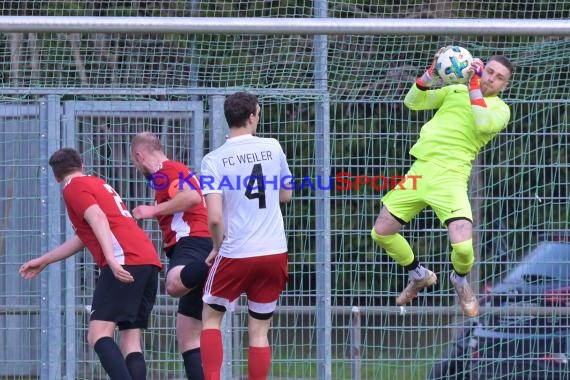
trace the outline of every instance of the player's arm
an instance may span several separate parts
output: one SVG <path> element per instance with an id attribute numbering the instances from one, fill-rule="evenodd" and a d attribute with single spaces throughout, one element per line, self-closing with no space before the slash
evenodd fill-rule
<path id="1" fill-rule="evenodd" d="M 48 265 L 55 262 L 60 261 L 72 256 L 84 248 L 84 245 L 76 234 L 57 247 L 41 256 L 25 263 L 19 268 L 19 272 L 22 277 L 26 279 L 30 279 L 36 276 Z"/>
<path id="2" fill-rule="evenodd" d="M 493 134 L 498 132 L 506 126 L 510 117 L 510 110 L 504 103 L 500 102 L 487 101 L 483 96 L 480 86 L 480 81 L 484 68 L 484 63 L 479 59 L 474 59 L 470 69 L 470 78 L 468 83 L 471 106 L 474 115 L 475 125 L 476 129 L 482 134 Z"/>
<path id="3" fill-rule="evenodd" d="M 492 105 L 492 104 L 486 107 L 471 106 L 474 114 L 475 126 L 480 134 L 496 134 L 505 128 L 510 118 L 510 111 L 507 105 L 503 104 Z"/>
<path id="4" fill-rule="evenodd" d="M 430 66 L 421 76 L 417 78 L 415 83 L 415 87 L 423 91 L 427 90 L 431 87 L 438 81 L 439 77 L 438 73 L 436 69 L 437 61 L 441 53 L 447 49 L 447 47 L 441 47 L 436 53 L 433 58 Z"/>
<path id="5" fill-rule="evenodd" d="M 421 110 L 436 109 L 440 107 L 446 94 L 442 91 L 430 90 L 431 87 L 436 83 L 439 78 L 436 68 L 436 64 L 440 54 L 447 48 L 442 46 L 435 54 L 429 67 L 421 76 L 417 78 L 415 83 L 408 92 L 404 100 L 404 104 L 411 110 Z"/>
<path id="6" fill-rule="evenodd" d="M 286 175 L 281 177 L 281 185 L 279 189 L 279 203 L 286 203 L 291 200 L 294 186 L 292 183 L 293 178 L 289 170 L 288 166 L 285 161 L 284 169 L 281 171 L 286 173 Z"/>
<path id="7" fill-rule="evenodd" d="M 447 89 L 443 88 L 432 90 L 427 91 L 419 89 L 415 84 L 409 90 L 404 99 L 405 106 L 411 110 L 429 110 L 436 109 L 440 108 L 444 100 L 447 93 Z"/>
<path id="8" fill-rule="evenodd" d="M 292 183 L 293 179 L 285 154 L 282 149 L 278 141 L 275 139 L 275 144 L 279 145 L 280 153 L 280 178 L 279 199 L 280 203 L 285 203 L 291 201 L 294 186 Z"/>
<path id="9" fill-rule="evenodd" d="M 208 222 L 212 240 L 213 240 L 213 248 L 206 261 L 207 265 L 212 265 L 214 258 L 218 255 L 223 239 L 223 234 L 224 226 L 223 221 L 222 206 L 223 202 L 221 193 L 211 193 L 206 196 L 206 201 L 208 212 Z"/>
<path id="10" fill-rule="evenodd" d="M 279 201 L 282 203 L 286 203 L 290 201 L 291 200 L 293 191 L 291 187 L 292 186 L 290 183 L 289 185 L 285 185 L 289 188 L 281 187 L 280 186 L 279 193 Z"/>
<path id="11" fill-rule="evenodd" d="M 202 198 L 198 192 L 198 191 L 191 189 L 184 188 L 177 191 L 172 198 L 165 202 L 156 205 L 156 216 L 170 215 L 177 212 L 181 212 L 189 208 L 191 208 L 199 204 L 202 200 Z"/>
<path id="12" fill-rule="evenodd" d="M 200 194 L 195 190 L 183 188 L 182 190 L 177 190 L 173 197 L 167 201 L 154 205 L 142 205 L 133 209 L 133 217 L 136 219 L 142 219 L 151 218 L 159 216 L 170 215 L 181 212 L 193 207 L 202 201 Z"/>
<path id="13" fill-rule="evenodd" d="M 116 259 L 114 252 L 112 240 L 112 234 L 107 217 L 97 204 L 91 204 L 85 211 L 83 216 L 87 223 L 89 224 L 101 247 L 107 263 L 117 279 L 123 282 L 133 282 L 134 280 L 131 274 L 120 265 Z"/>
<path id="14" fill-rule="evenodd" d="M 211 266 L 214 260 L 219 253 L 219 250 L 223 241 L 223 233 L 224 229 L 223 218 L 223 194 L 218 190 L 213 189 L 219 189 L 219 185 L 222 177 L 216 170 L 216 166 L 210 153 L 203 158 L 201 165 L 201 172 L 202 178 L 211 178 L 212 180 L 211 184 L 203 188 L 206 202 L 206 206 L 208 210 L 208 223 L 211 236 L 213 243 L 213 248 L 205 261 L 207 265 Z"/>

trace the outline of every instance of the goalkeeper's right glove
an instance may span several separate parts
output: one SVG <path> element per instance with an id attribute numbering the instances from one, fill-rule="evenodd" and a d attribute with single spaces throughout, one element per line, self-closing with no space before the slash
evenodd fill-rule
<path id="1" fill-rule="evenodd" d="M 487 106 L 482 93 L 480 85 L 480 81 L 484 68 L 484 62 L 480 59 L 476 58 L 473 61 L 469 69 L 468 85 L 470 98 L 470 101 L 473 106 L 479 106 L 485 108 Z"/>
<path id="2" fill-rule="evenodd" d="M 437 61 L 440 54 L 448 47 L 441 47 L 436 53 L 429 68 L 419 77 L 417 78 L 416 83 L 417 87 L 421 90 L 426 90 L 430 87 L 436 82 L 439 77 L 436 68 Z"/>

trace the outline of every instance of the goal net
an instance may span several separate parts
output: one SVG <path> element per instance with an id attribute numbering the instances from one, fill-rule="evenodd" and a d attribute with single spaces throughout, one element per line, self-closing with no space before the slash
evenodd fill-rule
<path id="1" fill-rule="evenodd" d="M 53 178 L 45 168 L 50 151 L 45 147 L 73 145 L 82 151 L 88 171 L 102 177 L 115 187 L 130 208 L 152 201 L 152 192 L 130 163 L 128 142 L 140 131 L 150 130 L 160 135 L 168 155 L 198 169 L 201 156 L 214 147 L 213 136 L 221 109 L 215 106 L 215 96 L 224 96 L 239 89 L 257 93 L 263 110 L 258 135 L 280 140 L 295 177 L 311 179 L 295 192 L 291 203 L 283 207 L 289 246 L 290 283 L 279 304 L 270 335 L 273 350 L 272 379 L 346 378 L 379 379 L 424 379 L 470 323 L 457 314 L 453 289 L 448 281 L 450 250 L 447 232 L 430 209 L 423 211 L 402 231 L 423 263 L 439 273 L 439 286 L 421 295 L 402 315 L 393 300 L 406 284 L 407 274 L 368 238 L 386 191 L 367 185 L 356 187 L 354 177 L 402 176 L 412 162 L 409 152 L 430 112 L 409 112 L 402 100 L 417 76 L 425 70 L 439 47 L 457 43 L 484 60 L 495 54 L 505 54 L 516 66 L 512 80 L 502 97 L 511 108 L 510 125 L 479 153 L 469 185 L 474 217 L 476 263 L 470 279 L 478 295 L 503 278 L 541 241 L 569 239 L 568 130 L 570 69 L 567 57 L 570 40 L 565 36 L 337 34 L 326 36 L 326 52 L 319 50 L 312 34 L 124 33 L 38 33 L 31 30 L 25 33 L 2 33 L 0 40 L 0 95 L 6 111 L 0 114 L 0 264 L 0 299 L 19 308 L 0 307 L 0 377 L 40 374 L 47 348 L 39 332 L 49 323 L 38 315 L 43 289 L 39 280 L 31 283 L 18 278 L 17 267 L 48 248 L 41 234 L 54 212 L 64 224 L 64 210 L 44 208 L 38 196 Z M 2 15 L 15 16 L 196 17 L 240 17 L 246 24 L 251 17 L 312 18 L 322 6 L 330 17 L 357 19 L 381 18 L 418 19 L 507 19 L 506 23 L 522 19 L 568 19 L 570 4 L 563 1 L 484 2 L 442 1 L 417 2 L 311 1 L 39 1 L 3 2 Z M 151 326 L 144 336 L 148 367 L 153 379 L 184 378 L 183 364 L 177 349 L 174 322 L 177 304 L 161 287 Z M 95 354 L 85 345 L 87 306 L 97 273 L 87 252 L 72 259 L 76 286 L 61 286 L 77 313 L 75 324 L 75 379 L 104 377 Z M 229 363 L 224 363 L 227 378 L 238 378 L 247 374 L 247 304 L 240 298 L 240 309 L 230 316 L 231 331 L 224 336 Z M 150 220 L 142 225 L 160 249 L 158 224 Z M 324 320 L 315 313 L 325 298 L 331 303 Z M 353 177 L 350 188 L 335 182 L 338 174 Z M 43 128 L 51 133 L 52 145 L 42 140 Z M 360 309 L 359 328 L 351 313 L 355 306 Z M 330 346 L 320 348 L 318 337 L 325 334 Z M 330 208 L 323 217 L 318 206 L 323 200 Z M 328 112 L 324 123 L 320 111 L 324 103 Z M 318 228 L 323 221 L 331 224 L 326 232 Z M 54 109 L 39 104 L 51 98 Z M 44 115 L 59 115 L 52 125 Z M 561 318 L 560 311 L 552 310 L 551 318 Z M 328 156 L 318 156 L 324 143 Z"/>

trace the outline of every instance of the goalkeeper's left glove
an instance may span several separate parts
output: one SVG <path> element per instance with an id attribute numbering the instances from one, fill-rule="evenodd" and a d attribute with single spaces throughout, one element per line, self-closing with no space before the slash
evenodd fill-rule
<path id="1" fill-rule="evenodd" d="M 480 86 L 480 81 L 484 68 L 484 64 L 482 60 L 476 57 L 473 61 L 469 69 L 469 73 L 470 73 L 468 81 L 469 92 L 471 104 L 482 107 L 486 107 L 486 103 L 482 94 Z"/>
<path id="2" fill-rule="evenodd" d="M 440 54 L 448 47 L 441 47 L 436 53 L 429 68 L 419 77 L 416 79 L 416 84 L 420 90 L 426 90 L 430 87 L 436 82 L 439 77 L 436 68 L 437 61 Z"/>

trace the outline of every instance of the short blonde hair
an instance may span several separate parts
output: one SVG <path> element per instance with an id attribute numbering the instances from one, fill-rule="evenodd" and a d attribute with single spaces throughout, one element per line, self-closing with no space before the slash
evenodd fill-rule
<path id="1" fill-rule="evenodd" d="M 135 151 L 137 148 L 142 147 L 146 150 L 151 152 L 158 151 L 163 152 L 161 143 L 159 139 L 156 135 L 151 132 L 143 132 L 136 135 L 131 142 L 131 151 Z"/>

